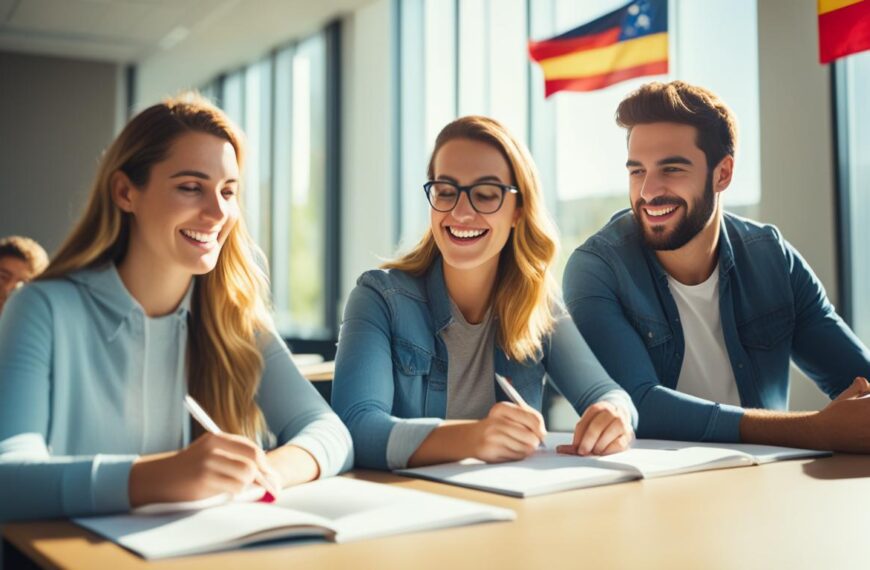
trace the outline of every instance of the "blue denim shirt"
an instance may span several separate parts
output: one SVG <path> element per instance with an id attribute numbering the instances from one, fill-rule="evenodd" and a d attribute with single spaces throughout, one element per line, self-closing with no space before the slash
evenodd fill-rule
<path id="1" fill-rule="evenodd" d="M 565 302 L 577 326 L 611 376 L 628 391 L 640 412 L 639 437 L 700 441 L 738 442 L 743 408 L 711 402 L 676 391 L 686 341 L 665 272 L 652 251 L 644 243 L 641 230 L 630 210 L 617 213 L 610 223 L 573 252 L 564 274 Z M 785 410 L 788 403 L 790 357 L 832 399 L 858 376 L 870 374 L 870 352 L 838 316 L 811 268 L 774 226 L 764 225 L 726 213 L 723 217 L 718 251 L 720 308 L 723 335 L 743 407 Z"/>
<path id="2" fill-rule="evenodd" d="M 440 334 L 452 321 L 450 301 L 444 281 L 442 263 L 440 257 L 425 276 L 415 277 L 398 270 L 372 270 L 361 276 L 347 303 L 340 335 L 332 394 L 332 406 L 352 433 L 357 466 L 382 469 L 402 467 L 420 444 L 446 416 L 448 354 Z M 499 347 L 494 347 L 494 371 L 508 378 L 527 403 L 540 411 L 542 404 L 545 373 L 579 413 L 601 399 L 609 400 L 629 411 L 636 422 L 636 411 L 628 397 L 605 372 L 564 311 L 535 358 L 525 362 L 510 360 Z M 510 400 L 493 379 L 497 401 Z"/>

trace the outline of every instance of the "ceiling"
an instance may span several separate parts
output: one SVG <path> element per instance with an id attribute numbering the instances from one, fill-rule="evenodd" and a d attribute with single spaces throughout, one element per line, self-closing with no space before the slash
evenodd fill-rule
<path id="1" fill-rule="evenodd" d="M 232 53 L 242 60 L 254 57 L 267 46 L 272 46 L 315 31 L 331 19 L 371 0 L 24 0 L 0 0 L 0 50 L 123 63 L 138 63 L 153 57 L 179 56 L 218 49 Z"/>

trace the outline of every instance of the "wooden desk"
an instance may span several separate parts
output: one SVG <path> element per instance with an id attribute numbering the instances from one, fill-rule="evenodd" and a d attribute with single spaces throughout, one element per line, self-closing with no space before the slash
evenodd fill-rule
<path id="1" fill-rule="evenodd" d="M 299 365 L 298 368 L 304 377 L 311 382 L 332 382 L 334 375 L 335 365 L 335 361 L 326 361 L 328 362 L 323 362 L 311 364 Z"/>
<path id="2" fill-rule="evenodd" d="M 271 547 L 150 563 L 68 522 L 13 523 L 4 529 L 4 539 L 26 556 L 47 567 L 132 569 L 149 568 L 282 568 L 352 568 L 457 570 L 467 568 L 527 569 L 548 568 L 866 568 L 870 563 L 870 555 L 865 548 L 870 521 L 870 456 L 839 455 L 832 458 L 786 462 L 771 465 L 706 472 L 555 494 L 523 500 L 373 472 L 355 472 L 354 477 L 495 504 L 517 510 L 516 522 L 484 524 L 340 545 L 322 544 Z"/>

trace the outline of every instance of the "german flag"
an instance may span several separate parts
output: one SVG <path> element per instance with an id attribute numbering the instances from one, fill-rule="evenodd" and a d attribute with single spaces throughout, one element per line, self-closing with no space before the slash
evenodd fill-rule
<path id="1" fill-rule="evenodd" d="M 542 41 L 529 43 L 529 52 L 532 59 L 540 64 L 545 77 L 545 93 L 547 97 L 559 91 L 593 91 L 635 77 L 650 75 L 666 74 L 668 70 L 667 0 L 635 0 L 617 10 L 555 37 Z"/>
<path id="2" fill-rule="evenodd" d="M 870 0 L 818 0 L 819 28 L 819 50 L 821 63 L 828 63 L 834 60 L 847 55 L 870 49 Z"/>

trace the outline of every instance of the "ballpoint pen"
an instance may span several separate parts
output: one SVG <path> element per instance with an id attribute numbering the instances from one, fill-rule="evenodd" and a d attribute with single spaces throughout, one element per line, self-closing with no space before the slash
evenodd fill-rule
<path id="1" fill-rule="evenodd" d="M 221 429 L 197 402 L 189 395 L 185 395 L 184 402 L 185 407 L 194 419 L 208 432 L 214 434 L 219 434 L 223 433 Z M 256 481 L 263 487 L 265 495 L 258 501 L 271 503 L 275 501 L 275 495 L 268 490 L 270 486 L 261 474 L 257 474 Z"/>

